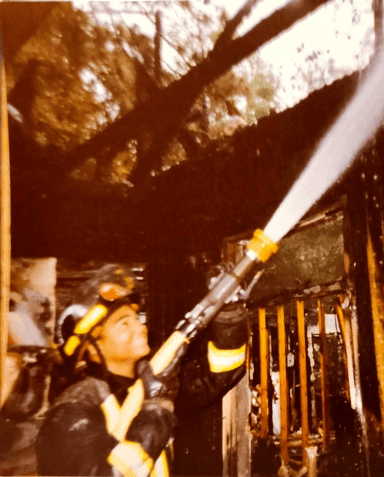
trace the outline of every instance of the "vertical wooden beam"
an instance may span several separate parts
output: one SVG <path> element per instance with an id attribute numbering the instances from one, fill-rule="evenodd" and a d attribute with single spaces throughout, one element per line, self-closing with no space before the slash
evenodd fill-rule
<path id="1" fill-rule="evenodd" d="M 260 404 L 261 416 L 261 421 L 260 438 L 266 440 L 268 436 L 269 413 L 268 392 L 268 383 L 269 361 L 269 351 L 268 353 L 269 340 L 268 331 L 266 325 L 266 315 L 265 308 L 259 308 L 259 332 L 260 354 L 260 394 L 261 400 Z"/>
<path id="2" fill-rule="evenodd" d="M 359 366 L 358 360 L 355 359 L 355 353 L 354 348 L 358 349 L 357 337 L 353 338 L 352 327 L 351 313 L 349 309 L 345 309 L 343 315 L 344 315 L 345 337 L 347 346 L 346 347 L 348 370 L 349 392 L 350 401 L 352 409 L 357 409 L 357 395 L 361 396 L 361 389 L 356 390 L 360 384 L 360 369 L 355 365 Z"/>
<path id="3" fill-rule="evenodd" d="M 304 305 L 303 301 L 297 301 L 298 334 L 299 354 L 300 385 L 301 418 L 302 436 L 302 463 L 304 467 L 307 462 L 307 454 L 306 449 L 309 445 L 309 430 L 308 407 L 308 394 L 307 371 L 307 352 L 306 341 L 305 326 Z"/>
<path id="4" fill-rule="evenodd" d="M 335 300 L 335 310 L 337 315 L 342 337 L 343 343 L 343 361 L 345 373 L 346 387 L 346 396 L 349 401 L 351 401 L 351 394 L 350 390 L 353 389 L 351 381 L 353 378 L 353 357 L 351 351 L 350 335 L 347 330 L 348 329 L 342 308 L 339 300 Z M 342 297 L 339 298 L 342 299 Z M 346 335 L 349 334 L 349 336 Z"/>
<path id="5" fill-rule="evenodd" d="M 222 403 L 223 422 L 222 429 L 222 441 L 223 463 L 223 477 L 229 477 L 237 474 L 237 438 L 236 440 L 237 433 L 236 410 L 236 392 L 233 387 L 223 398 Z"/>
<path id="6" fill-rule="evenodd" d="M 251 399 L 249 387 L 249 374 L 247 370 L 245 376 L 223 397 L 222 406 L 223 423 L 222 429 L 223 477 L 231 477 L 235 475 L 239 477 L 251 477 L 251 435 L 248 424 L 248 420 L 251 409 Z"/>
<path id="7" fill-rule="evenodd" d="M 288 449 L 288 388 L 287 381 L 286 358 L 286 338 L 284 314 L 284 306 L 280 304 L 277 308 L 278 326 L 278 338 L 279 360 L 280 393 L 280 443 L 281 457 L 284 464 L 288 464 L 289 460 Z"/>
<path id="8" fill-rule="evenodd" d="M 327 353 L 326 334 L 325 314 L 323 300 L 318 298 L 318 313 L 319 321 L 320 343 L 320 355 L 321 371 L 322 393 L 322 410 L 323 432 L 323 441 L 324 449 L 328 447 L 330 443 L 330 428 L 329 405 L 328 371 Z"/>
<path id="9" fill-rule="evenodd" d="M 359 469 L 355 469 L 360 472 L 361 476 L 371 477 L 370 462 L 370 448 L 368 430 L 367 422 L 365 416 L 363 404 L 363 400 L 359 362 L 360 356 L 358 342 L 359 331 L 357 319 L 356 307 L 353 300 L 350 309 L 350 321 L 354 363 L 355 376 L 356 406 L 357 414 L 358 414 L 361 427 L 361 438 L 359 443 L 364 451 L 365 462 L 359 461 L 358 465 Z"/>
<path id="10" fill-rule="evenodd" d="M 161 52 L 162 30 L 162 21 L 161 12 L 157 11 L 155 14 L 155 28 L 156 28 L 154 40 L 154 69 L 156 84 L 160 87 L 162 83 L 162 59 Z"/>
<path id="11" fill-rule="evenodd" d="M 374 341 L 379 389 L 381 416 L 383 422 L 384 417 L 384 345 L 384 292 L 382 282 L 383 275 L 382 274 L 377 260 L 370 232 L 368 229 L 367 246 L 368 270 L 371 301 L 371 306 L 373 322 L 374 336 Z M 384 433 L 384 426 L 382 426 L 382 430 Z"/>
<path id="12" fill-rule="evenodd" d="M 311 405 L 310 412 L 311 418 L 313 423 L 317 423 L 316 400 L 316 396 L 315 383 L 310 379 L 309 387 L 310 399 L 310 407 Z M 313 337 L 312 333 L 307 335 L 307 344 L 308 346 L 307 351 L 310 358 L 310 375 L 312 379 L 313 371 L 311 358 L 314 360 L 314 354 Z"/>
<path id="13" fill-rule="evenodd" d="M 249 425 L 249 418 L 251 410 L 251 395 L 249 385 L 249 373 L 248 369 L 245 375 L 235 387 L 236 395 L 236 420 L 237 426 L 236 430 L 237 456 L 236 471 L 230 475 L 236 475 L 239 477 L 251 477 L 251 462 L 252 458 L 251 443 L 251 435 Z"/>
<path id="14" fill-rule="evenodd" d="M 373 0 L 372 7 L 373 5 L 374 17 L 375 42 L 375 50 L 378 52 L 383 43 L 383 0 Z"/>
<path id="15" fill-rule="evenodd" d="M 307 477 L 316 477 L 317 475 L 317 447 L 315 446 L 311 446 L 306 448 L 307 469 Z"/>
<path id="16" fill-rule="evenodd" d="M 6 90 L 5 72 L 1 46 L 0 44 L 1 64 L 1 99 L 0 112 L 1 122 L 0 126 L 1 130 L 1 143 L 0 147 L 1 157 L 0 186 L 0 203 L 1 207 L 0 224 L 0 254 L 1 258 L 0 271 L 0 356 L 0 407 L 3 403 L 3 399 L 5 367 L 5 363 L 8 337 L 7 332 L 7 316 L 9 309 L 10 266 L 11 255 L 10 254 L 11 243 L 10 234 L 10 171 L 9 158 L 8 125 Z"/>

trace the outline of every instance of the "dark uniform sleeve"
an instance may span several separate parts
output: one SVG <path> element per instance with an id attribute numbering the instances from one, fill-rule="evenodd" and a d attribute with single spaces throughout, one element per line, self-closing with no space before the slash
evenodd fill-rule
<path id="1" fill-rule="evenodd" d="M 37 452 L 39 475 L 92 476 L 101 476 L 136 475 L 142 477 L 149 475 L 153 469 L 159 456 L 169 440 L 173 426 L 173 414 L 167 410 L 159 407 L 145 405 L 133 421 L 128 432 L 127 437 L 124 441 L 120 442 L 108 433 L 105 415 L 101 407 L 88 405 L 80 402 L 67 402 L 59 405 L 51 409 L 47 416 L 38 436 L 36 448 Z"/>
<path id="2" fill-rule="evenodd" d="M 182 417 L 200 409 L 210 404 L 216 399 L 221 397 L 235 385 L 241 379 L 245 372 L 245 366 L 248 334 L 247 323 L 247 311 L 242 307 L 229 305 L 216 317 L 210 325 L 206 333 L 192 352 L 187 354 L 181 368 L 180 377 L 180 390 L 176 404 L 177 415 Z"/>
<path id="3" fill-rule="evenodd" d="M 79 476 L 113 476 L 113 470 L 107 459 L 109 455 L 118 442 L 115 438 L 108 434 L 102 409 L 97 406 L 91 406 L 84 403 L 69 403 L 60 404 L 49 411 L 39 433 L 36 445 L 39 475 L 46 476 L 54 475 Z"/>

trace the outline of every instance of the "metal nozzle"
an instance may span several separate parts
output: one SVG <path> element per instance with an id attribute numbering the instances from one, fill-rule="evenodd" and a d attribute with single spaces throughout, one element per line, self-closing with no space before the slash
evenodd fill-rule
<path id="1" fill-rule="evenodd" d="M 253 236 L 249 243 L 246 246 L 248 250 L 247 254 L 254 260 L 258 259 L 263 262 L 266 262 L 272 254 L 276 253 L 278 249 L 278 245 L 269 238 L 263 231 L 259 229 L 255 231 Z"/>

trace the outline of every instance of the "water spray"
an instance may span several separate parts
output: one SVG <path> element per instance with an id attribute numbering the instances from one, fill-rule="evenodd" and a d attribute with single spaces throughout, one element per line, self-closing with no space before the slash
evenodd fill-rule
<path id="1" fill-rule="evenodd" d="M 382 91 L 384 80 L 384 54 L 382 50 L 378 55 L 358 91 L 331 129 L 321 142 L 316 152 L 301 175 L 268 223 L 264 231 L 256 230 L 246 249 L 245 255 L 231 272 L 226 272 L 219 276 L 206 296 L 180 321 L 175 330 L 150 361 L 155 374 L 161 373 L 172 361 L 180 349 L 190 342 L 219 312 L 225 304 L 235 301 L 241 291 L 241 282 L 254 268 L 257 263 L 265 263 L 278 249 L 277 243 L 291 230 L 309 209 L 346 170 L 361 149 L 379 128 L 384 118 L 384 95 Z M 144 398 L 144 391 L 142 381 L 137 379 L 122 407 L 118 421 L 112 433 L 118 440 L 123 440 L 132 421 L 139 411 Z"/>
<path id="2" fill-rule="evenodd" d="M 384 76 L 384 50 L 381 50 L 374 59 L 363 81 L 357 92 L 321 142 L 315 153 L 300 176 L 274 214 L 263 231 L 275 242 L 280 241 L 298 222 L 309 209 L 342 175 L 357 156 L 359 152 L 372 137 L 382 124 L 384 116 L 384 96 L 383 92 Z"/>

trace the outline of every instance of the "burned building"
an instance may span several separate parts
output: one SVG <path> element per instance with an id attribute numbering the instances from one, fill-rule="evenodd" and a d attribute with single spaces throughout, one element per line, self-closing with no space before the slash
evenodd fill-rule
<path id="1" fill-rule="evenodd" d="M 262 268 L 256 284 L 244 292 L 249 316 L 249 348 L 247 374 L 233 391 L 177 428 L 175 439 L 175 474 L 182 476 L 238 476 L 287 475 L 324 475 L 373 476 L 382 474 L 383 351 L 382 347 L 383 285 L 383 132 L 379 129 L 349 168 L 340 176 L 279 241 L 279 249 Z M 11 176 L 11 249 L 14 268 L 27 268 L 48 259 L 53 268 L 49 273 L 54 291 L 46 307 L 40 299 L 37 316 L 50 309 L 50 320 L 64 308 L 69 291 L 103 263 L 118 262 L 131 265 L 145 286 L 145 318 L 149 326 L 151 347 L 158 349 L 180 320 L 207 292 L 207 273 L 212 265 L 237 263 L 243 258 L 254 229 L 264 229 L 317 149 L 319 143 L 359 87 L 361 74 L 355 73 L 315 92 L 291 109 L 262 119 L 255 125 L 239 128 L 235 134 L 210 142 L 197 160 L 184 162 L 155 177 L 144 194 L 135 196 L 119 186 L 57 178 L 50 168 L 34 169 L 33 156 L 42 153 L 20 129 L 13 119 L 9 117 L 9 137 Z M 27 283 L 22 277 L 13 291 L 15 311 L 26 299 Z M 18 464 L 14 460 L 5 467 L 11 476 Z M 5 334 L 2 330 L 2 349 L 5 356 Z M 24 475 L 31 473 L 26 464 Z"/>

